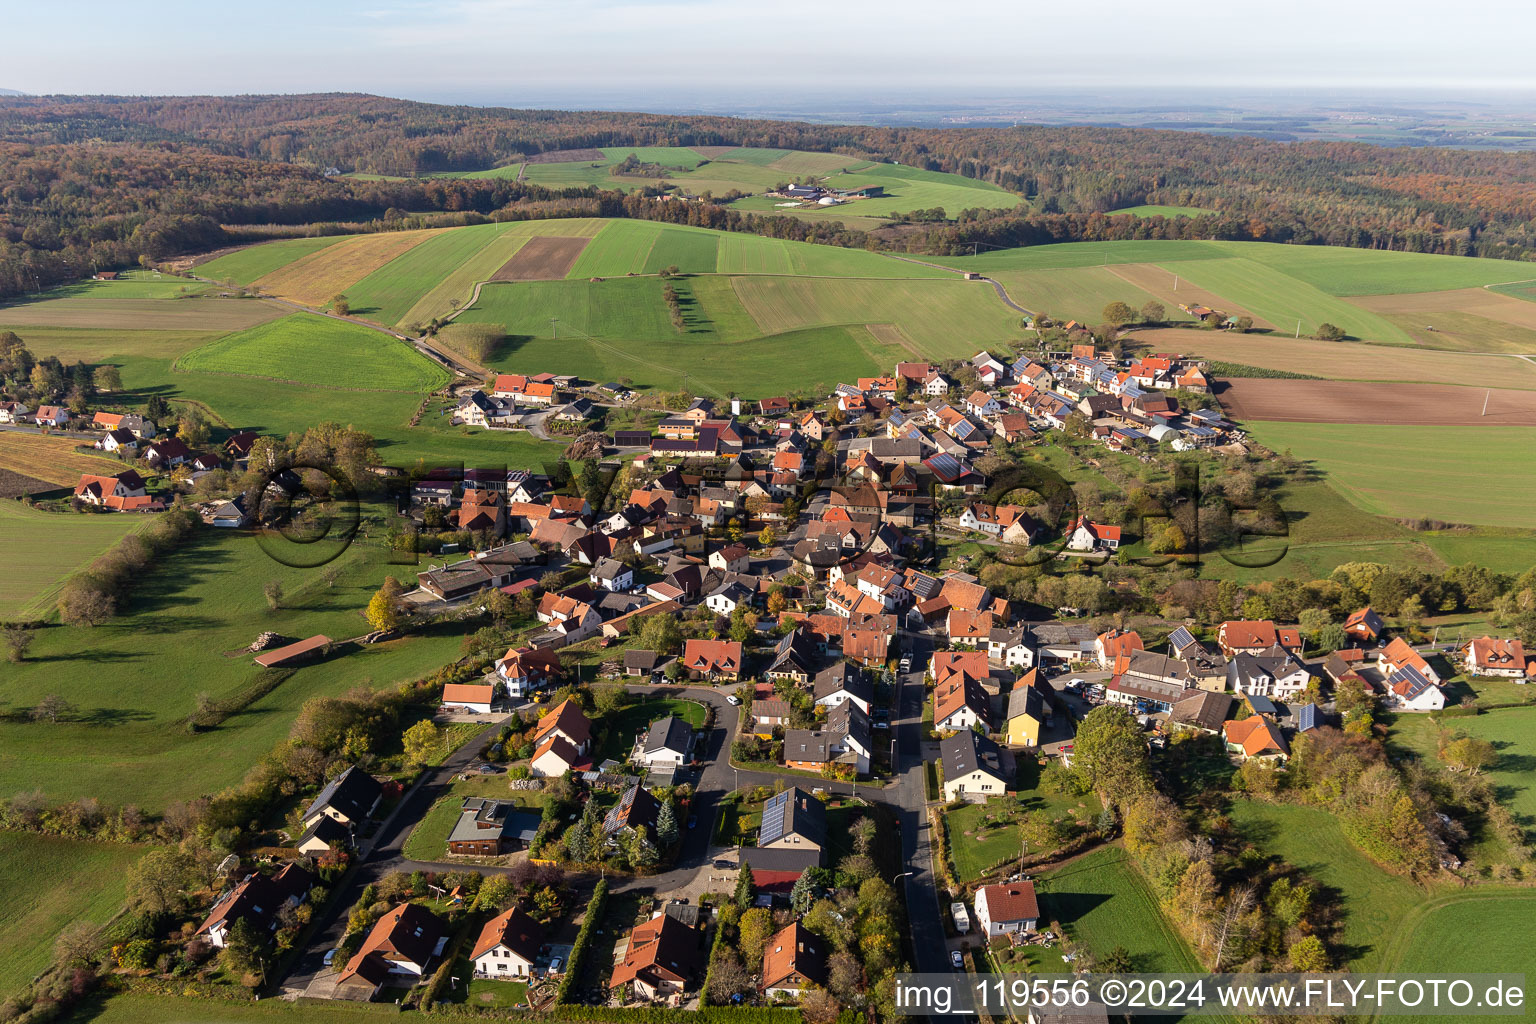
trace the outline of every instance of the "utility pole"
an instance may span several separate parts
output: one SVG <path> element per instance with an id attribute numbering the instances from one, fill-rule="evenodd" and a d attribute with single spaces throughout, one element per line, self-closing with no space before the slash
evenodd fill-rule
<path id="1" fill-rule="evenodd" d="M 551 329 L 552 335 L 551 333 L 552 341 L 556 336 L 558 318 L 554 317 L 550 317 Z"/>
<path id="2" fill-rule="evenodd" d="M 1488 404 L 1491 397 L 1491 388 L 1485 392 L 1485 400 L 1481 415 L 1486 417 Z"/>
<path id="3" fill-rule="evenodd" d="M 1299 335 L 1301 324 L 1301 320 L 1298 318 L 1295 336 L 1296 339 L 1299 339 Z"/>

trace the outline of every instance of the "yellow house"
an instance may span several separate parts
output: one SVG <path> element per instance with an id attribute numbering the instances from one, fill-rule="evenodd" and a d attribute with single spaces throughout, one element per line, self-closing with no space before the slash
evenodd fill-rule
<path id="1" fill-rule="evenodd" d="M 1008 697 L 1006 735 L 1009 746 L 1039 747 L 1041 731 L 1049 718 L 1049 706 L 1039 688 L 1044 684 L 1038 679 L 1038 670 L 1031 670 L 1018 680 Z"/>

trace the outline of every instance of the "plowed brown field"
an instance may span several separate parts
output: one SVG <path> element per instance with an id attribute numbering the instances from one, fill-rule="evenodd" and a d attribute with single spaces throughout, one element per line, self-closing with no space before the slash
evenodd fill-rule
<path id="1" fill-rule="evenodd" d="M 1228 415 L 1239 421 L 1261 421 L 1393 425 L 1536 426 L 1536 394 L 1526 391 L 1410 382 L 1394 383 L 1245 378 L 1225 381 L 1217 396 Z"/>
<path id="2" fill-rule="evenodd" d="M 507 282 L 564 279 L 591 238 L 551 237 L 532 237 L 489 279 L 495 282 Z"/>

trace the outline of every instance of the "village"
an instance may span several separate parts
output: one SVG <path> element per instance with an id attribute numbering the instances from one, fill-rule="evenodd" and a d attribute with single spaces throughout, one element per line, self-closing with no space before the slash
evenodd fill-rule
<path id="1" fill-rule="evenodd" d="M 291 827 L 282 856 L 238 868 L 191 934 L 216 949 L 297 941 L 296 908 L 357 864 L 293 954 L 283 992 L 296 997 L 429 1003 L 459 992 L 483 1005 L 544 1007 L 569 1001 L 614 1005 L 867 1005 L 862 987 L 892 971 L 895 957 L 842 936 L 848 913 L 875 932 L 894 929 L 904 903 L 919 970 L 987 970 L 1052 956 L 1074 971 L 1097 962 L 1054 929 L 1021 851 L 974 869 L 962 868 L 957 835 L 990 834 L 1052 773 L 1079 771 L 1078 729 L 1117 715 L 1145 755 L 1197 739 L 1254 787 L 1284 770 L 1298 736 L 1347 727 L 1364 706 L 1405 713 L 1443 710 L 1449 675 L 1536 681 L 1536 661 L 1515 638 L 1484 636 L 1457 645 L 1416 641 L 1365 605 L 1342 622 L 1343 642 L 1317 650 L 1299 626 L 1263 619 L 1171 623 L 1149 644 L 1137 629 L 1090 619 L 1069 600 L 1043 620 L 944 553 L 958 543 L 1037 551 L 1066 564 L 1112 562 L 1131 538 L 1084 515 L 1052 528 L 1048 506 L 997 501 L 986 459 L 1016 460 L 1049 431 L 1063 431 L 1145 461 L 1162 452 L 1244 451 L 1244 434 L 1206 402 L 1213 383 L 1198 363 L 1170 354 L 1115 361 L 1088 346 L 1006 362 L 985 351 L 955 370 L 904 361 L 887 377 L 858 379 L 809 409 L 787 399 L 694 399 L 654 424 L 602 437 L 605 474 L 564 478 L 534 471 L 422 470 L 396 488 L 395 516 L 412 538 L 461 537 L 437 544 L 378 633 L 502 602 L 529 624 L 478 678 L 443 685 L 437 719 L 484 730 L 406 792 L 355 764 L 340 765 Z M 121 513 L 163 510 L 204 472 L 247 468 L 258 434 L 238 431 L 218 450 L 196 451 L 134 414 L 95 414 L 96 447 L 174 478 L 153 495 L 136 469 L 80 479 L 76 507 Z M 501 374 L 460 394 L 454 418 L 477 427 L 534 427 L 551 418 L 581 424 L 624 389 L 544 375 Z M 1067 815 L 1032 852 L 1087 848 L 1117 825 L 1068 800 Z M 330 638 L 253 644 L 256 665 L 283 670 L 326 657 Z M 205 525 L 240 529 L 265 517 L 244 495 L 198 505 Z M 9 422 L 66 428 L 67 410 L 7 407 Z M 295 474 L 276 473 L 267 491 L 298 491 Z"/>

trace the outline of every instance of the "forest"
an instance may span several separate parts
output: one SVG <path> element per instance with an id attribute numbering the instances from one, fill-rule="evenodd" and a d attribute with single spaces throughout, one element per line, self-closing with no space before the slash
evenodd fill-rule
<path id="1" fill-rule="evenodd" d="M 278 97 L 0 97 L 0 297 L 151 258 L 155 260 L 273 234 L 388 229 L 420 214 L 521 217 L 575 215 L 635 216 L 844 245 L 936 254 L 969 251 L 972 243 L 995 246 L 1135 238 L 1208 238 L 1322 244 L 1524 259 L 1536 252 L 1536 154 L 1269 140 L 1114 127 L 988 127 L 929 129 L 824 125 L 716 117 L 443 106 L 363 95 L 328 94 Z M 703 204 L 668 204 L 588 187 L 556 191 L 507 179 L 424 177 L 492 167 L 559 150 L 615 146 L 749 146 L 835 152 L 987 180 L 1029 198 L 1032 204 L 1009 211 L 946 211 L 947 218 L 862 231 Z M 1108 216 L 1113 210 L 1139 203 L 1202 207 L 1217 213 L 1180 218 Z M 377 182 L 324 173 L 327 169 L 404 178 Z"/>

